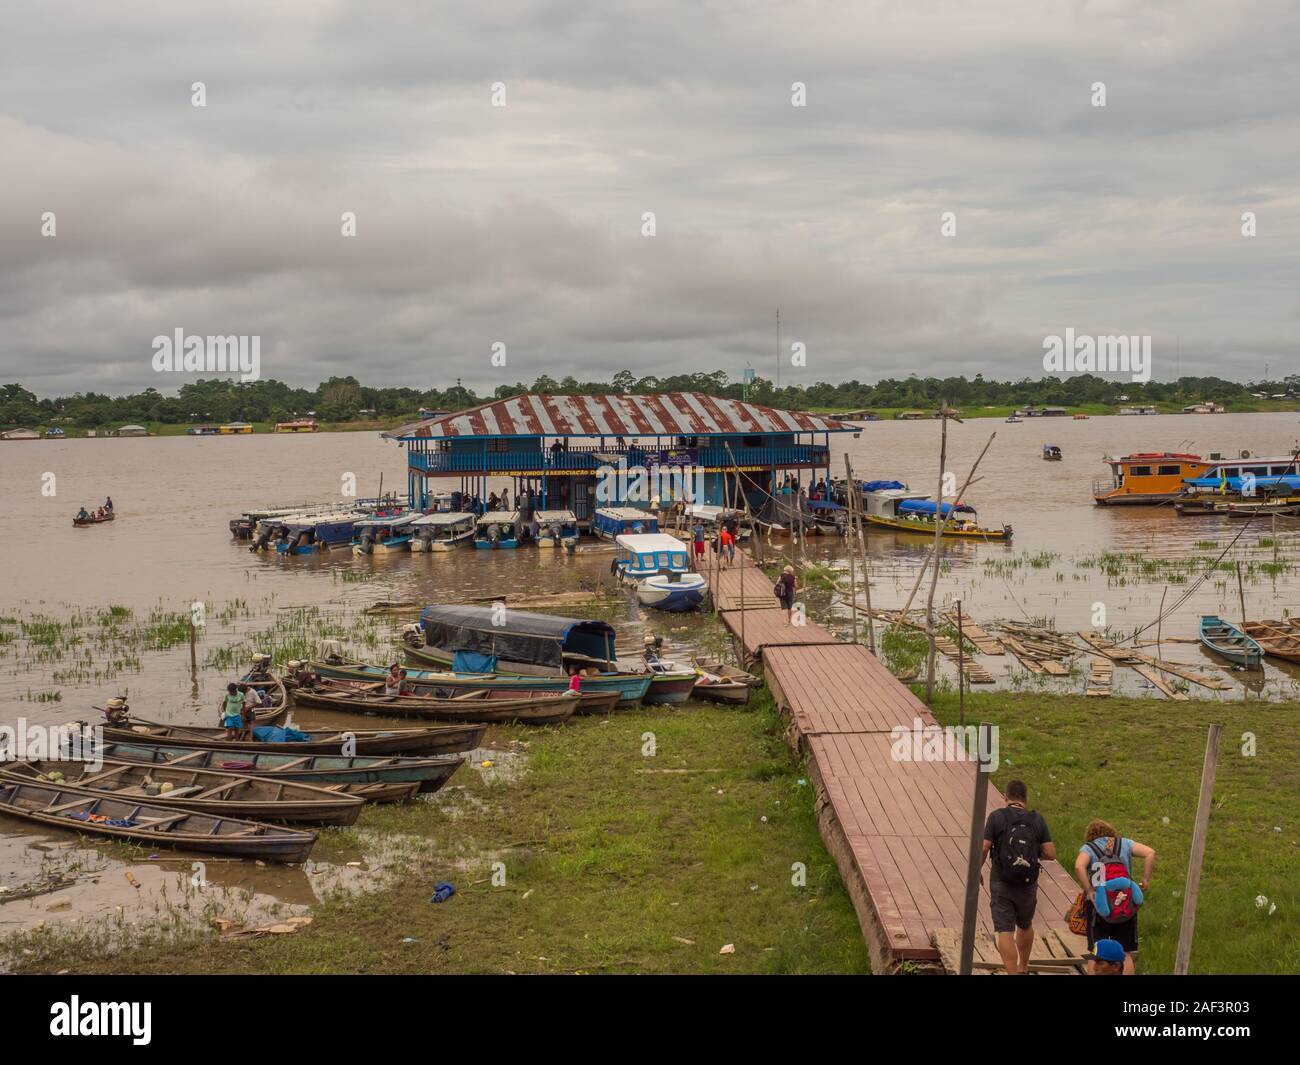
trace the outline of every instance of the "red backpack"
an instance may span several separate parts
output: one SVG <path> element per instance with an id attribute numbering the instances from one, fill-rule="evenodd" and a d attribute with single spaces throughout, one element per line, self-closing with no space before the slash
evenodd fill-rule
<path id="1" fill-rule="evenodd" d="M 1099 906 L 1094 903 L 1098 917 L 1110 924 L 1123 924 L 1135 918 L 1142 901 L 1141 889 L 1131 879 L 1130 867 L 1121 857 L 1121 838 L 1112 836 L 1109 849 L 1104 851 L 1091 841 L 1086 845 L 1095 857 L 1094 869 L 1099 864 L 1102 868 L 1102 885 L 1094 886 L 1094 896 L 1100 901 L 1099 896 L 1104 892 L 1108 906 Z"/>

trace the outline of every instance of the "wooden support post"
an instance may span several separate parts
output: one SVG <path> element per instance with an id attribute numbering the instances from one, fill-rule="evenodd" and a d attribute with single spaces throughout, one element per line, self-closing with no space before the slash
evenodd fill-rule
<path id="1" fill-rule="evenodd" d="M 941 441 L 939 465 L 939 486 L 935 496 L 936 504 L 935 523 L 934 564 L 926 610 L 927 662 L 925 701 L 928 707 L 932 701 L 935 676 L 937 651 L 935 633 L 933 603 L 941 564 L 942 550 L 942 534 L 945 522 L 942 510 L 943 502 L 943 489 L 946 467 L 947 427 L 948 418 L 946 400 L 940 409 Z"/>
<path id="2" fill-rule="evenodd" d="M 188 632 L 192 675 L 196 674 L 197 670 L 196 647 L 197 630 L 192 617 L 188 625 Z"/>
<path id="3" fill-rule="evenodd" d="M 1200 875 L 1208 830 L 1220 737 L 1222 725 L 1213 724 L 1209 727 L 1184 895 L 1184 900 L 1174 967 L 1174 975 L 1188 975 L 1193 937 Z"/>
<path id="4" fill-rule="evenodd" d="M 850 584 L 850 594 L 853 643 L 859 643 L 858 613 L 856 598 L 856 542 L 852 538 L 849 542 Z M 851 537 L 853 533 L 853 482 L 852 469 L 847 453 L 844 457 L 848 491 L 848 531 Z"/>
<path id="5" fill-rule="evenodd" d="M 983 752 L 989 751 L 988 733 L 989 725 L 981 723 L 978 730 L 975 788 L 972 809 L 959 971 L 960 975 L 970 975 L 972 970 L 980 881 L 983 862 L 983 838 L 987 804 L 988 774 Z"/>
<path id="6" fill-rule="evenodd" d="M 956 605 L 957 623 L 958 669 L 959 700 L 959 727 L 964 730 L 964 652 L 962 601 L 958 600 Z"/>

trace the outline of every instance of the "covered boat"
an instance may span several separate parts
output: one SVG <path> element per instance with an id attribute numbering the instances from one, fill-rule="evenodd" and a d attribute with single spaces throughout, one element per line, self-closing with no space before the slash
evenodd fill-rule
<path id="1" fill-rule="evenodd" d="M 536 544 L 540 548 L 571 547 L 576 545 L 579 537 L 579 530 L 576 516 L 569 510 L 541 510 L 534 513 L 533 520 L 537 526 Z"/>
<path id="2" fill-rule="evenodd" d="M 638 600 L 642 605 L 656 609 L 677 612 L 695 609 L 703 600 L 707 587 L 706 578 L 690 569 L 687 545 L 667 534 L 622 534 L 615 539 L 619 552 L 614 564 L 621 580 L 635 587 Z"/>
<path id="3" fill-rule="evenodd" d="M 270 518 L 259 521 L 250 550 L 256 552 L 273 550 L 281 554 L 301 555 L 350 547 L 356 524 L 368 516 L 365 511 L 337 511 L 317 514 L 307 514 Z"/>
<path id="4" fill-rule="evenodd" d="M 477 519 L 473 545 L 478 549 L 506 549 L 517 548 L 519 541 L 519 515 L 517 511 L 505 512 L 496 511 L 486 513 Z"/>
<path id="5" fill-rule="evenodd" d="M 1057 445 L 1044 444 L 1042 450 L 1042 458 L 1046 461 L 1061 461 L 1063 457 L 1062 449 Z"/>
<path id="6" fill-rule="evenodd" d="M 913 491 L 904 486 L 867 490 L 862 493 L 863 519 L 870 525 L 906 532 L 935 535 L 936 523 L 940 523 L 940 534 L 945 537 L 994 541 L 1009 541 L 1013 530 L 1008 524 L 999 529 L 980 527 L 975 508 L 959 501 L 954 503 L 937 503 L 924 492 Z"/>
<path id="7" fill-rule="evenodd" d="M 1160 452 L 1156 453 L 1135 453 L 1118 458 L 1103 459 L 1111 468 L 1113 480 L 1109 483 L 1094 481 L 1093 490 L 1094 501 L 1099 505 L 1157 505 L 1176 499 L 1182 492 L 1185 479 L 1203 476 L 1213 464 L 1199 455 L 1187 453 Z"/>
<path id="8" fill-rule="evenodd" d="M 412 538 L 409 549 L 415 553 L 431 552 L 447 552 L 468 544 L 474 540 L 476 515 L 468 512 L 439 511 L 415 517 L 411 523 Z"/>
<path id="9" fill-rule="evenodd" d="M 419 515 L 411 512 L 395 516 L 368 518 L 357 522 L 354 528 L 353 554 L 359 556 L 405 551 L 409 549 L 414 531 L 412 527 Z"/>
<path id="10" fill-rule="evenodd" d="M 621 693 L 620 703 L 640 701 L 649 686 L 649 675 L 622 672 L 617 669 L 614 628 L 604 621 L 575 619 L 490 606 L 460 605 L 432 605 L 425 608 L 420 619 L 425 647 L 405 646 L 405 652 L 410 658 L 462 673 L 501 673 L 528 677 L 563 678 L 575 670 L 584 672 L 582 686 L 616 687 Z"/>
<path id="11" fill-rule="evenodd" d="M 653 533 L 658 532 L 658 519 L 652 512 L 632 507 L 611 507 L 597 508 L 594 513 L 592 530 L 595 535 L 609 541 L 614 541 L 619 535 Z"/>

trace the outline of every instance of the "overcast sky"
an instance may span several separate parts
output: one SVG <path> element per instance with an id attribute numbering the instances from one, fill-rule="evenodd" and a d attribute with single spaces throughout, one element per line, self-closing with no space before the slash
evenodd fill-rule
<path id="1" fill-rule="evenodd" d="M 196 2 L 7 3 L 0 56 L 0 382 L 19 380 L 40 394 L 177 388 L 183 381 L 151 370 L 152 337 L 173 332 L 260 335 L 263 375 L 310 387 L 336 373 L 383 385 L 492 387 L 545 374 L 607 379 L 616 372 L 775 371 L 777 306 L 787 355 L 782 382 L 954 373 L 1040 377 L 1046 334 L 1151 334 L 1155 379 L 1209 372 L 1242 379 L 1300 371 L 1300 120 L 1300 5 L 1285 0 L 804 3 L 329 2 Z M 806 344 L 807 367 L 789 366 L 790 342 Z M 1258 236 L 1242 237 L 1241 212 L 1256 211 Z M 356 212 L 357 236 L 340 235 L 344 211 Z M 489 362 L 495 341 L 507 345 L 504 370 Z M 956 236 L 941 235 L 942 212 L 956 213 Z M 206 107 L 191 106 L 192 83 L 205 83 Z M 792 107 L 792 83 L 806 84 L 806 107 Z M 56 237 L 40 234 L 45 211 L 56 214 Z M 655 212 L 656 236 L 642 236 L 643 213 Z M 506 107 L 492 106 L 493 83 L 504 82 Z M 1093 83 L 1105 83 L 1106 107 L 1093 107 Z"/>

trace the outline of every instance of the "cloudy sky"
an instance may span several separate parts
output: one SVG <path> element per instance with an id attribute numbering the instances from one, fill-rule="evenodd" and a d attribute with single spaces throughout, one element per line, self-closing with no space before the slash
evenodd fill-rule
<path id="1" fill-rule="evenodd" d="M 606 379 L 616 372 L 775 371 L 774 309 L 780 307 L 784 341 L 806 344 L 807 367 L 785 366 L 783 382 L 952 373 L 1039 377 L 1046 334 L 1151 334 L 1156 379 L 1197 372 L 1247 379 L 1300 371 L 1300 120 L 1300 7 L 1289 0 L 1078 0 L 846 3 L 572 3 L 550 0 L 440 3 L 314 0 L 42 2 L 8 4 L 0 48 L 0 381 L 19 380 L 42 395 L 179 386 L 151 370 L 152 337 L 173 332 L 260 335 L 264 375 L 306 386 L 344 372 L 376 384 L 487 389 L 544 373 Z M 1242 237 L 1242 211 L 1256 212 L 1258 236 Z M 356 212 L 356 237 L 341 235 L 342 213 Z M 956 236 L 940 233 L 944 211 L 956 213 Z M 506 368 L 489 362 L 496 341 L 506 344 Z M 806 107 L 791 106 L 793 83 L 806 85 Z M 56 237 L 41 235 L 43 213 L 55 213 Z M 206 107 L 192 106 L 193 83 L 205 83 Z M 1105 83 L 1106 107 L 1092 106 L 1095 82 Z M 493 83 L 505 83 L 505 107 L 493 106 Z M 644 213 L 655 213 L 655 236 L 642 235 Z"/>

